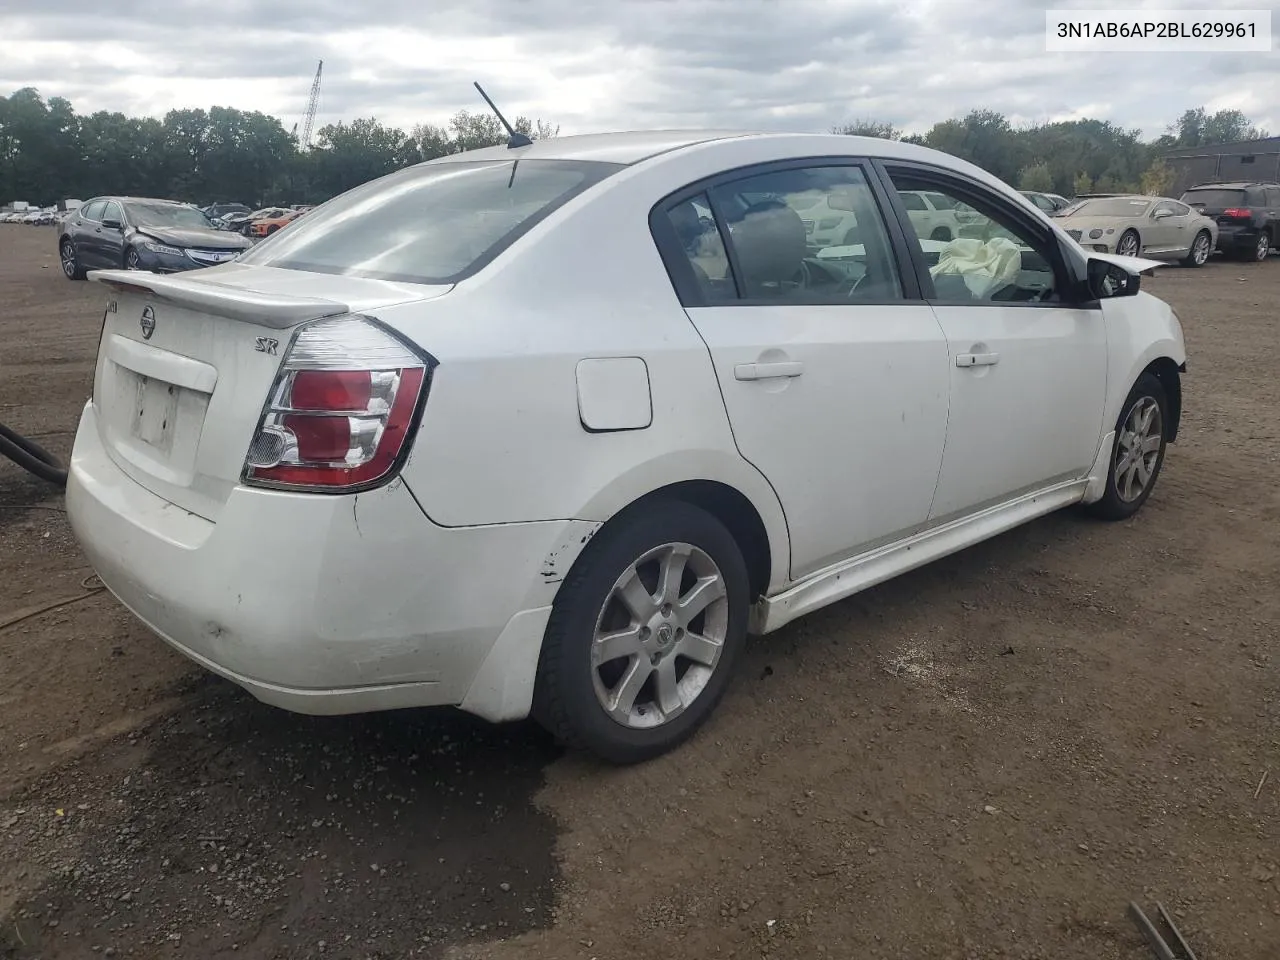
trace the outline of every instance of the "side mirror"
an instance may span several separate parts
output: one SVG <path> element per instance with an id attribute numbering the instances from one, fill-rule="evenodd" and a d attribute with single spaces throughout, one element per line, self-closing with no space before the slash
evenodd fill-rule
<path id="1" fill-rule="evenodd" d="M 1092 257 L 1087 264 L 1087 278 L 1089 291 L 1095 299 L 1102 299 L 1136 295 L 1140 288 L 1140 276 L 1114 263 Z"/>
<path id="2" fill-rule="evenodd" d="M 122 223 L 120 220 L 112 219 L 104 219 L 101 224 L 105 229 L 120 230 L 122 229 Z"/>

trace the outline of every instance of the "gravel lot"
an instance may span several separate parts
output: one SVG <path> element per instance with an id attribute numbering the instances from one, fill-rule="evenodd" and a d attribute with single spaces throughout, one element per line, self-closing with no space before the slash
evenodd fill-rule
<path id="1" fill-rule="evenodd" d="M 445 711 L 312 720 L 274 710 L 180 660 L 96 586 L 68 530 L 58 493 L 0 459 L 0 623 L 53 600 L 77 601 L 0 628 L 0 957 L 522 958 L 725 957 L 1141 960 L 1150 956 L 1124 912 L 1128 900 L 1167 904 L 1203 960 L 1273 960 L 1280 955 L 1280 318 L 1280 259 L 1249 266 L 1216 259 L 1200 271 L 1171 267 L 1146 284 L 1180 312 L 1191 351 L 1183 431 L 1152 500 L 1133 522 L 1107 526 L 1064 512 L 820 612 L 753 646 L 739 680 L 710 726 L 682 751 L 640 768 L 611 770 L 562 754 L 530 723 L 494 728 Z M 65 456 L 90 383 L 104 291 L 60 276 L 51 228 L 0 226 L 0 420 Z"/>

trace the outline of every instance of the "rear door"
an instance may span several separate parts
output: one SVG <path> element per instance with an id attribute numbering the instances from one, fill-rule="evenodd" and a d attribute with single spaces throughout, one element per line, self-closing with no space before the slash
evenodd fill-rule
<path id="1" fill-rule="evenodd" d="M 809 161 L 747 169 L 686 189 L 659 206 L 650 222 L 688 315 L 708 347 L 738 449 L 772 484 L 784 509 L 791 542 L 791 574 L 795 578 L 920 530 L 927 520 L 941 461 L 948 406 L 946 341 L 931 309 L 918 298 L 914 277 L 899 268 L 906 250 L 899 230 L 895 239 L 883 216 L 887 199 L 861 163 Z M 818 191 L 828 207 L 853 213 L 858 225 L 856 244 L 824 249 L 808 243 L 800 209 L 808 209 Z"/>
<path id="2" fill-rule="evenodd" d="M 73 239 L 80 265 L 87 269 L 99 268 L 107 266 L 102 239 L 102 219 L 106 206 L 106 201 L 96 200 L 82 208 L 79 220 L 74 228 Z"/>

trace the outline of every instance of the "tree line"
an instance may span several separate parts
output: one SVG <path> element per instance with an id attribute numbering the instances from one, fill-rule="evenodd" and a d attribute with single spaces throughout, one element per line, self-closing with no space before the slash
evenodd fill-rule
<path id="1" fill-rule="evenodd" d="M 201 203 L 242 202 L 257 206 L 273 203 L 318 203 L 361 183 L 416 162 L 505 141 L 507 134 L 493 115 L 459 110 L 445 126 L 422 124 L 406 131 L 366 117 L 321 127 L 311 148 L 305 150 L 278 119 L 261 112 L 224 108 L 170 110 L 162 119 L 102 111 L 81 116 L 64 97 L 44 98 L 30 86 L 0 99 L 0 206 L 18 199 L 47 206 L 61 199 L 110 194 L 164 197 Z M 1144 142 L 1140 132 L 1105 121 L 1087 119 L 1015 128 L 1002 113 L 982 108 L 936 124 L 924 134 L 907 135 L 890 122 L 863 119 L 836 127 L 833 132 L 883 137 L 927 145 L 973 162 L 1015 186 L 1071 196 L 1090 191 L 1164 193 L 1172 175 L 1159 159 L 1164 150 L 1265 137 L 1239 110 L 1209 113 L 1203 107 L 1186 110 L 1158 139 Z M 555 136 L 559 127 L 520 116 L 513 126 L 534 138 Z"/>
<path id="2" fill-rule="evenodd" d="M 1172 187 L 1173 173 L 1160 157 L 1170 150 L 1267 137 L 1269 133 L 1257 127 L 1239 110 L 1224 110 L 1210 114 L 1204 107 L 1187 109 L 1157 138 L 1145 142 L 1139 129 L 1126 129 L 1108 121 L 1083 119 L 1015 128 L 1002 113 L 979 108 L 960 118 L 938 122 L 923 135 L 906 135 L 890 121 L 860 120 L 834 127 L 832 132 L 900 140 L 930 146 L 972 162 L 1020 189 L 1055 193 L 1070 197 L 1089 192 L 1129 192 L 1163 195 Z"/>
<path id="3" fill-rule="evenodd" d="M 357 185 L 410 164 L 470 149 L 504 143 L 508 135 L 494 115 L 461 110 L 444 126 L 422 124 L 407 132 L 369 117 L 323 126 L 309 150 L 275 116 L 225 107 L 171 110 L 161 119 L 102 111 L 81 117 L 64 97 L 45 98 L 29 86 L 0 99 L 0 205 L 20 200 L 47 206 L 66 198 L 82 199 L 107 194 L 170 198 L 199 203 L 243 202 L 255 207 L 275 203 L 319 203 Z M 512 126 L 533 138 L 554 136 L 559 129 L 544 121 L 518 117 Z"/>

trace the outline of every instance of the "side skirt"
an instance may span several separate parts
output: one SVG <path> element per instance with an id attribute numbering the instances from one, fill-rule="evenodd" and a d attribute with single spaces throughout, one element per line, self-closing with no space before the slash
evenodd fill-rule
<path id="1" fill-rule="evenodd" d="M 750 631 L 755 634 L 769 633 L 806 614 L 916 568 L 1072 504 L 1079 503 L 1096 481 L 1091 477 L 1064 482 L 962 518 L 824 569 L 774 596 L 762 599 L 752 609 Z M 1105 480 L 1112 437 L 1107 436 L 1099 456 Z"/>

